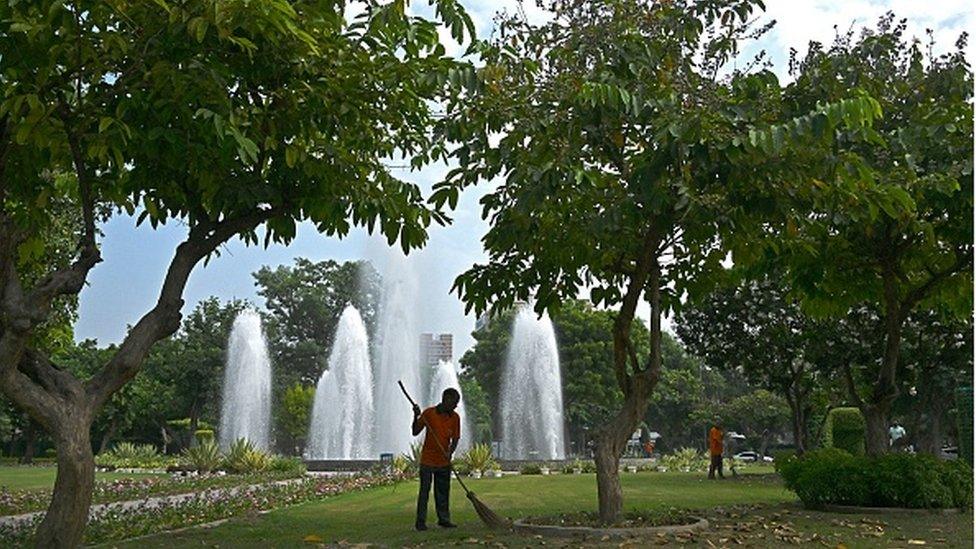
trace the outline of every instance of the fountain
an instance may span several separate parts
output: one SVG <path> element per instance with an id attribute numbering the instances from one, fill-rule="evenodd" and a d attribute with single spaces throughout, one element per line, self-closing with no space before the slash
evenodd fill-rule
<path id="1" fill-rule="evenodd" d="M 266 451 L 270 449 L 271 367 L 260 316 L 256 311 L 248 309 L 241 312 L 235 319 L 229 338 L 227 360 L 224 376 L 219 434 L 219 446 L 225 450 L 237 439 L 244 438 L 257 448 Z"/>
<path id="2" fill-rule="evenodd" d="M 461 400 L 456 411 L 461 416 L 461 438 L 457 449 L 459 453 L 470 448 L 474 434 L 470 429 L 470 423 L 465 407 L 465 402 L 454 366 L 451 362 L 440 361 L 437 366 L 431 367 L 428 398 L 427 405 L 434 405 L 440 402 L 444 390 L 450 387 L 457 389 L 461 395 Z"/>
<path id="3" fill-rule="evenodd" d="M 421 385 L 419 363 L 419 333 L 416 329 L 415 311 L 418 309 L 414 299 L 417 294 L 416 283 L 405 257 L 401 255 L 386 271 L 383 276 L 384 290 L 379 309 L 378 340 L 377 357 L 375 373 L 376 433 L 374 451 L 378 453 L 407 453 L 414 439 L 410 431 L 412 412 L 409 404 L 400 391 L 396 381 L 400 380 L 415 399 L 424 396 L 418 389 Z"/>
<path id="4" fill-rule="evenodd" d="M 374 424 L 373 388 L 367 331 L 359 312 L 355 307 L 348 304 L 341 315 L 328 361 L 328 369 L 321 375 L 315 394 L 306 455 L 311 459 L 365 459 L 373 457 L 372 449 Z"/>
<path id="5" fill-rule="evenodd" d="M 501 382 L 501 458 L 513 460 L 527 459 L 538 460 L 565 459 L 563 403 L 561 389 L 561 378 L 557 346 L 552 323 L 547 314 L 540 318 L 528 307 L 523 307 L 516 313 L 510 344 Z"/>

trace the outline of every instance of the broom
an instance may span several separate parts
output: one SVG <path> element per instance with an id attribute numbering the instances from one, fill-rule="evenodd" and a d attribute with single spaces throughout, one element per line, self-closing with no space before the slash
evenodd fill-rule
<path id="1" fill-rule="evenodd" d="M 511 529 L 512 525 L 508 519 L 500 516 L 480 501 L 472 491 L 468 489 L 459 475 L 452 467 L 452 471 L 455 477 L 466 494 L 466 496 L 473 506 L 478 516 L 486 526 L 492 529 Z M 433 439 L 446 458 L 450 461 L 450 456 L 437 437 L 433 435 Z M 399 386 L 406 397 L 412 406 L 418 406 L 409 395 L 401 381 L 398 381 Z M 427 420 L 421 416 L 429 432 L 431 430 Z"/>

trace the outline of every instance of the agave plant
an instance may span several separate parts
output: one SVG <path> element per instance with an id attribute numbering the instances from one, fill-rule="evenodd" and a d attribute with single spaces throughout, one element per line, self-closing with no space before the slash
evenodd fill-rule
<path id="1" fill-rule="evenodd" d="M 224 458 L 221 453 L 217 444 L 210 440 L 193 447 L 184 450 L 183 455 L 184 464 L 202 473 L 206 473 L 216 469 L 220 466 Z"/>
<path id="2" fill-rule="evenodd" d="M 270 456 L 266 453 L 255 448 L 251 442 L 244 438 L 240 438 L 231 444 L 224 458 L 224 466 L 230 471 L 237 473 L 246 473 L 259 472 L 267 469 L 271 463 Z"/>
<path id="3" fill-rule="evenodd" d="M 490 445 L 486 444 L 474 444 L 465 454 L 461 456 L 461 459 L 470 471 L 486 471 L 491 470 L 498 466 L 497 461 L 493 458 Z"/>

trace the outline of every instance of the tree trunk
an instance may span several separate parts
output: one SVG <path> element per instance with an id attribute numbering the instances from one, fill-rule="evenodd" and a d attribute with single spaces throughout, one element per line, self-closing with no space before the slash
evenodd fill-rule
<path id="1" fill-rule="evenodd" d="M 637 429 L 647 408 L 654 383 L 641 376 L 635 376 L 632 390 L 626 398 L 620 411 L 603 429 L 597 439 L 595 461 L 597 477 L 599 514 L 601 522 L 609 524 L 618 520 L 623 508 L 623 496 L 619 476 L 619 460 L 632 433 Z"/>
<path id="2" fill-rule="evenodd" d="M 82 417 L 70 418 L 58 425 L 55 437 L 57 448 L 57 460 L 58 470 L 51 501 L 44 518 L 36 531 L 35 546 L 41 548 L 70 548 L 80 546 L 88 517 L 94 482 L 94 462 L 89 434 L 90 426 L 84 414 L 76 414 Z"/>
<path id="3" fill-rule="evenodd" d="M 24 452 L 19 461 L 22 464 L 29 464 L 33 463 L 33 458 L 35 454 L 35 446 L 37 434 L 37 425 L 33 419 L 29 418 L 25 430 L 25 441 Z"/>
<path id="4" fill-rule="evenodd" d="M 805 424 L 806 420 L 803 411 L 802 406 L 796 402 L 792 395 L 787 401 L 791 411 L 791 423 L 797 455 L 801 455 L 807 450 L 806 429 Z"/>
<path id="5" fill-rule="evenodd" d="M 860 407 L 866 423 L 865 444 L 866 453 L 870 456 L 880 456 L 888 452 L 889 439 L 888 438 L 888 406 L 880 406 L 871 404 Z"/>
<path id="6" fill-rule="evenodd" d="M 107 450 L 108 446 L 115 434 L 118 428 L 118 420 L 114 416 L 107 429 L 101 438 L 99 445 L 98 454 L 101 454 Z"/>

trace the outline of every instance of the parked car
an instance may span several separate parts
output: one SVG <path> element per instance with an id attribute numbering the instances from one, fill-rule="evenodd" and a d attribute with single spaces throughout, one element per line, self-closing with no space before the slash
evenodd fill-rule
<path id="1" fill-rule="evenodd" d="M 944 446 L 941 450 L 941 455 L 942 459 L 947 460 L 954 459 L 958 459 L 959 455 L 957 446 Z"/>
<path id="2" fill-rule="evenodd" d="M 745 462 L 758 462 L 760 461 L 770 463 L 768 462 L 773 462 L 773 458 L 769 456 L 761 456 L 758 452 L 750 451 L 745 451 L 735 454 L 733 458 Z"/>

